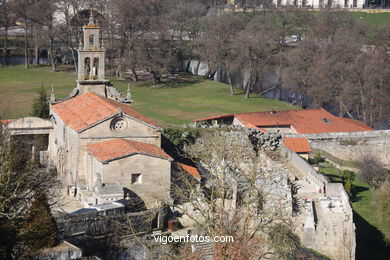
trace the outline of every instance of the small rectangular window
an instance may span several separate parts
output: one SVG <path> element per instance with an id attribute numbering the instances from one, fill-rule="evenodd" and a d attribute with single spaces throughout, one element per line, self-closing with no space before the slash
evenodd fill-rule
<path id="1" fill-rule="evenodd" d="M 140 173 L 134 173 L 136 174 L 132 174 L 131 177 L 131 184 L 140 183 L 142 182 L 141 175 Z"/>

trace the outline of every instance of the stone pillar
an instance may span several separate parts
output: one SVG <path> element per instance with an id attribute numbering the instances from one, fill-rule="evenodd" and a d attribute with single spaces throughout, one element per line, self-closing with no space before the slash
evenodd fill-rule
<path id="1" fill-rule="evenodd" d="M 99 55 L 99 64 L 98 79 L 100 80 L 104 80 L 105 78 L 105 57 L 104 53 L 101 55 Z"/>

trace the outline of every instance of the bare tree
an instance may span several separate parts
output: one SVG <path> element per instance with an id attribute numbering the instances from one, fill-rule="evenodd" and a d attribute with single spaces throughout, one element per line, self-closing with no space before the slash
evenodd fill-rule
<path id="1" fill-rule="evenodd" d="M 13 2 L 14 9 L 16 14 L 21 20 L 21 24 L 23 24 L 24 30 L 24 61 L 25 69 L 28 69 L 29 65 L 28 40 L 28 29 L 30 25 L 30 19 L 29 19 L 31 12 L 30 6 L 32 5 L 32 1 L 30 0 L 16 0 Z"/>
<path id="2" fill-rule="evenodd" d="M 3 54 L 5 58 L 5 65 L 8 65 L 8 32 L 10 27 L 14 24 L 15 20 L 15 16 L 12 9 L 12 5 L 6 0 L 2 0 L 0 3 L 0 26 L 4 28 L 3 41 L 4 39 L 3 46 Z"/>
<path id="3" fill-rule="evenodd" d="M 249 139 L 242 139 L 242 135 L 235 133 L 221 132 L 207 133 L 186 150 L 204 169 L 203 173 L 207 175 L 207 181 L 200 188 L 189 181 L 185 186 L 186 180 L 174 187 L 175 193 L 179 202 L 175 207 L 187 217 L 200 232 L 211 237 L 225 235 L 230 235 L 234 237 L 236 243 L 227 243 L 213 244 L 214 255 L 219 259 L 250 258 L 265 259 L 271 256 L 285 257 L 292 254 L 299 246 L 299 240 L 288 227 L 290 222 L 289 215 L 286 211 L 285 199 L 282 194 L 277 194 L 270 185 L 274 176 L 268 169 L 264 152 L 255 152 Z M 282 241 L 282 237 L 287 241 Z"/>
<path id="4" fill-rule="evenodd" d="M 233 83 L 231 74 L 232 72 L 232 64 L 237 53 L 234 46 L 235 35 L 244 28 L 247 20 L 232 14 L 223 14 L 216 17 L 210 16 L 207 22 L 206 29 L 200 43 L 203 47 L 200 54 L 202 58 L 207 62 L 211 69 L 216 70 L 220 68 L 224 68 L 227 74 L 227 77 L 230 88 L 230 95 L 234 95 Z"/>
<path id="5" fill-rule="evenodd" d="M 372 189 L 373 190 L 374 190 L 381 186 L 381 184 L 387 179 L 385 178 L 389 176 L 389 173 L 387 169 L 385 169 L 381 162 L 372 154 L 367 153 L 369 154 L 366 154 L 359 160 L 358 165 L 363 178 Z"/>

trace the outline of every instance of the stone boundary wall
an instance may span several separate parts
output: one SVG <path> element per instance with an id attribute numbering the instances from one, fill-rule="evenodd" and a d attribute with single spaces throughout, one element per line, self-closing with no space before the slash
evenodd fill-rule
<path id="1" fill-rule="evenodd" d="M 345 217 L 343 225 L 344 226 L 345 238 L 343 242 L 346 250 L 345 255 L 346 259 L 355 259 L 356 255 L 356 229 L 355 225 L 353 221 L 353 209 L 349 201 L 349 196 L 344 188 L 343 184 L 339 183 L 329 183 L 327 186 L 327 196 L 334 197 L 339 197 L 342 201 L 344 209 Z"/>
<path id="2" fill-rule="evenodd" d="M 322 150 L 334 157 L 352 163 L 360 160 L 360 158 L 366 154 L 371 154 L 375 156 L 383 163 L 385 167 L 390 168 L 390 130 L 380 130 L 376 131 L 348 132 L 325 133 L 319 134 L 286 134 L 285 137 L 305 137 L 309 139 L 310 145 L 313 150 Z"/>
<path id="3" fill-rule="evenodd" d="M 307 181 L 315 186 L 318 191 L 322 190 L 321 191 L 321 194 L 325 192 L 326 185 L 329 183 L 329 180 L 324 176 L 320 174 L 310 165 L 301 157 L 296 153 L 283 145 L 280 147 L 282 148 L 282 152 L 285 158 L 291 163 L 293 167 L 297 170 L 305 177 Z"/>
<path id="4" fill-rule="evenodd" d="M 107 235 L 110 232 L 112 232 L 111 228 L 118 226 L 114 223 L 130 223 L 134 233 L 147 232 L 151 231 L 153 226 L 152 224 L 153 220 L 157 217 L 158 211 L 153 210 L 141 211 L 143 212 L 132 213 L 116 216 L 106 216 L 102 215 L 98 212 L 89 213 L 72 216 L 68 214 L 57 217 L 56 218 L 57 227 L 60 233 L 60 237 L 65 238 L 82 234 L 93 236 Z"/>
<path id="5" fill-rule="evenodd" d="M 353 138 L 390 138 L 390 130 L 376 130 L 375 131 L 371 131 L 349 132 L 337 132 L 329 133 L 307 134 L 284 134 L 285 137 L 305 137 L 311 140 L 320 139 L 331 139 L 340 138 L 344 139 Z"/>
<path id="6" fill-rule="evenodd" d="M 350 204 L 349 200 L 349 196 L 341 183 L 328 183 L 327 188 L 328 186 L 327 192 L 327 196 L 332 197 L 339 197 L 342 201 L 348 215 L 349 214 L 352 218 L 352 212 L 353 210 Z"/>
<path id="7" fill-rule="evenodd" d="M 328 197 L 336 197 L 341 199 L 344 209 L 344 218 L 343 223 L 337 223 L 342 224 L 345 235 L 345 241 L 343 245 L 341 245 L 344 251 L 345 259 L 355 259 L 356 239 L 355 226 L 353 220 L 353 210 L 349 201 L 349 196 L 341 183 L 332 183 L 324 176 L 318 173 L 315 169 L 311 167 L 307 161 L 300 157 L 300 156 L 283 145 L 282 148 L 282 153 L 285 157 L 300 174 L 310 183 L 315 186 L 318 190 L 320 189 Z M 317 246 L 324 242 L 323 238 L 319 238 L 314 228 L 309 226 L 310 219 L 307 226 L 305 221 L 303 242 L 306 247 L 317 248 Z M 320 208 L 316 207 L 316 211 L 321 210 Z M 312 208 L 312 212 L 314 212 L 314 208 Z"/>

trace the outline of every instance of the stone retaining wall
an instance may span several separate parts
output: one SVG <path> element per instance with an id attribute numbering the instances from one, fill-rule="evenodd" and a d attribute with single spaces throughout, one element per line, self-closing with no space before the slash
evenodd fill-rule
<path id="1" fill-rule="evenodd" d="M 372 154 L 378 158 L 387 168 L 390 168 L 390 130 L 379 130 L 377 131 L 347 132 L 312 134 L 287 134 L 286 137 L 304 137 L 308 138 L 312 149 L 322 150 L 341 160 L 354 162 L 355 161 L 359 161 L 364 154 Z"/>
<path id="2" fill-rule="evenodd" d="M 326 177 L 318 173 L 317 172 L 312 166 L 308 164 L 308 162 L 301 157 L 296 153 L 283 145 L 282 146 L 282 152 L 284 156 L 301 175 L 310 183 L 315 186 L 317 190 L 321 193 L 325 192 L 326 186 L 329 181 Z"/>

